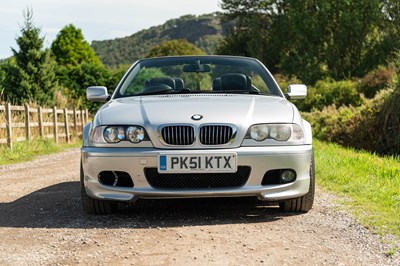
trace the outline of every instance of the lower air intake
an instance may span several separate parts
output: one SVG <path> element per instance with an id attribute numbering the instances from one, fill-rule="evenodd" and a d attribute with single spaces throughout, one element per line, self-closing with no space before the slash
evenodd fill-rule
<path id="1" fill-rule="evenodd" d="M 233 188 L 242 187 L 248 180 L 251 170 L 250 166 L 238 166 L 237 172 L 233 173 L 177 173 L 159 174 L 157 168 L 145 168 L 145 175 L 147 180 L 152 187 L 160 189 L 202 189 Z"/>

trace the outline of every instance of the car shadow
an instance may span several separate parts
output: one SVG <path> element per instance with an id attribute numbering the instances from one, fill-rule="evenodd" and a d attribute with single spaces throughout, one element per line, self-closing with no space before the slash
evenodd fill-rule
<path id="1" fill-rule="evenodd" d="M 156 228 L 222 224 L 255 223 L 276 221 L 291 214 L 282 213 L 277 206 L 271 206 L 254 198 L 215 198 L 191 199 L 138 200 L 135 205 L 123 206 L 113 215 L 90 215 L 83 212 L 80 196 L 80 182 L 64 182 L 41 189 L 9 203 L 0 203 L 0 227 L 55 228 Z"/>

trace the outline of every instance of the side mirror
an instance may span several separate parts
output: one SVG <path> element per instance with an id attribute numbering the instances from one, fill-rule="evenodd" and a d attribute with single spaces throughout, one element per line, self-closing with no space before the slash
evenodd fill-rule
<path id="1" fill-rule="evenodd" d="M 110 96 L 107 91 L 107 88 L 103 86 L 89 86 L 86 91 L 86 95 L 88 100 L 94 102 L 103 102 L 107 101 L 110 97 Z"/>
<path id="2" fill-rule="evenodd" d="M 294 100 L 298 99 L 302 99 L 306 98 L 307 94 L 307 86 L 302 84 L 292 84 L 288 86 L 288 93 L 285 95 L 287 99 Z"/>

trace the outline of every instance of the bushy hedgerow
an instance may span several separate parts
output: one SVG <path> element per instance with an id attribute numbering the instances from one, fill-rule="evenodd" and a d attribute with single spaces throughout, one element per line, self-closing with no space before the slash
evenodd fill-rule
<path id="1" fill-rule="evenodd" d="M 400 154 L 400 108 L 397 106 L 400 101 L 400 84 L 395 77 L 394 81 L 389 88 L 379 91 L 373 99 L 364 99 L 363 104 L 357 107 L 349 106 L 336 107 L 334 104 L 326 107 L 321 110 L 315 110 L 310 113 L 304 113 L 304 117 L 312 124 L 314 136 L 319 139 L 338 143 L 342 145 L 368 150 L 382 154 Z M 400 72 L 400 62 L 397 62 L 396 73 L 398 78 Z"/>
<path id="2" fill-rule="evenodd" d="M 321 110 L 325 107 L 334 104 L 337 106 L 347 105 L 358 106 L 362 104 L 363 100 L 362 94 L 360 94 L 358 89 L 359 85 L 359 81 L 351 80 L 336 81 L 329 78 L 318 81 L 313 85 L 308 85 L 307 95 L 306 99 L 294 101 L 294 103 L 300 111 L 307 112 L 314 110 Z M 288 77 L 276 73 L 275 78 L 280 86 L 284 93 L 286 93 L 288 85 L 293 84 L 302 84 L 302 81 L 295 77 Z"/>
<path id="3" fill-rule="evenodd" d="M 393 67 L 387 67 L 379 66 L 378 68 L 366 74 L 359 82 L 358 91 L 368 98 L 373 98 L 377 92 L 390 86 L 394 80 L 395 72 Z"/>
<path id="4" fill-rule="evenodd" d="M 358 82 L 350 80 L 337 81 L 330 79 L 325 79 L 316 82 L 315 86 L 308 86 L 308 94 L 306 99 L 295 103 L 299 110 L 302 111 L 309 112 L 313 110 L 322 110 L 326 106 L 334 104 L 337 106 L 348 105 L 359 106 L 362 102 L 362 98 L 357 89 Z"/>

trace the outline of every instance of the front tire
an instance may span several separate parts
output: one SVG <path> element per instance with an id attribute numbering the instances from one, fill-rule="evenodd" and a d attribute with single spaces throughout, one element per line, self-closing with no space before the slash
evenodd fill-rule
<path id="1" fill-rule="evenodd" d="M 84 176 L 82 164 L 81 162 L 80 173 L 80 177 L 81 197 L 83 206 L 83 210 L 87 213 L 92 214 L 111 214 L 115 212 L 117 208 L 117 204 L 116 202 L 94 199 L 88 196 L 85 189 L 84 182 Z"/>
<path id="2" fill-rule="evenodd" d="M 310 169 L 310 179 L 309 192 L 303 196 L 295 199 L 283 201 L 284 202 L 279 202 L 279 206 L 281 210 L 281 211 L 288 212 L 298 212 L 307 213 L 312 207 L 314 202 L 315 186 L 315 171 L 314 154 L 312 154 Z"/>

